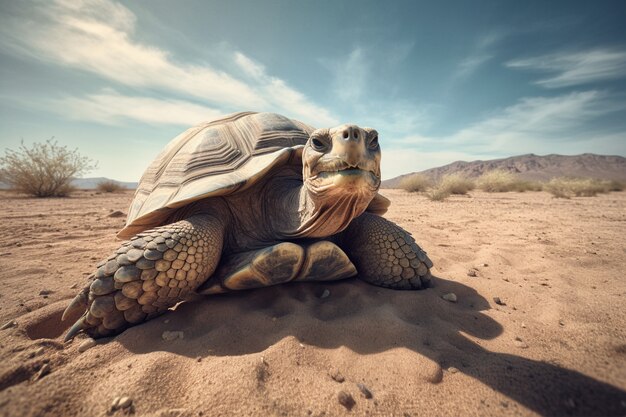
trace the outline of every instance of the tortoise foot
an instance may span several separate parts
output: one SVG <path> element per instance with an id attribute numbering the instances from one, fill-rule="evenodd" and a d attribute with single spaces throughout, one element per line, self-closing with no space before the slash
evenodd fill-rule
<path id="1" fill-rule="evenodd" d="M 301 245 L 290 242 L 284 242 L 264 249 L 232 255 L 223 260 L 215 274 L 198 292 L 202 294 L 212 294 L 224 292 L 228 290 L 240 290 L 275 285 L 291 281 L 314 281 L 343 279 L 356 274 L 356 269 L 345 253 L 333 243 L 328 241 L 320 241 L 307 245 Z"/>
<path id="2" fill-rule="evenodd" d="M 67 308 L 63 316 L 64 321 L 83 313 L 66 335 L 66 340 L 72 339 L 78 332 L 82 331 L 95 338 L 113 335 L 121 332 L 126 328 L 157 316 L 184 299 L 212 273 L 219 259 L 222 245 L 221 225 L 210 216 L 195 216 L 188 219 L 141 233 L 122 245 L 114 254 L 101 264 L 92 277 L 91 283 L 78 294 Z"/>
<path id="3" fill-rule="evenodd" d="M 412 236 L 406 231 L 392 222 L 382 217 L 368 213 L 364 213 L 352 222 L 348 228 L 339 237 L 340 246 L 346 251 L 359 270 L 359 278 L 378 286 L 402 290 L 414 290 L 426 288 L 430 285 L 431 276 L 430 269 L 433 264 L 426 254 L 416 243 Z"/>

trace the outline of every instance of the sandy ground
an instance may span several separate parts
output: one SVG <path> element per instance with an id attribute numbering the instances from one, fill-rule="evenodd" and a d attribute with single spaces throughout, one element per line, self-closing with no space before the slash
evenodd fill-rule
<path id="1" fill-rule="evenodd" d="M 67 325 L 59 321 L 61 312 L 99 260 L 119 245 L 114 236 L 125 217 L 107 217 L 114 210 L 126 211 L 133 194 L 96 195 L 84 191 L 68 199 L 39 200 L 0 193 L 0 324 L 15 321 L 16 325 L 0 330 L 0 416 L 87 416 L 120 415 L 132 410 L 140 416 L 274 415 L 299 416 L 374 415 L 397 416 L 626 415 L 626 193 L 614 193 L 593 198 L 554 199 L 546 193 L 502 194 L 472 193 L 471 197 L 454 197 L 443 203 L 395 190 L 383 190 L 393 203 L 387 217 L 410 230 L 435 263 L 433 288 L 408 293 L 378 288 L 354 279 L 336 283 L 302 283 L 203 298 L 180 306 L 177 310 L 129 330 L 82 353 L 77 350 L 85 335 L 63 345 L 61 335 Z M 132 408 L 109 411 L 116 396 L 129 396 L 133 401 Z M 356 402 L 350 411 L 337 400 L 342 391 Z M 163 331 L 182 331 L 185 338 L 167 341 L 162 338 Z M 455 304 L 440 297 L 453 292 L 459 299 Z M 368 400 L 356 384 L 363 384 L 373 395 Z M 325 288 L 331 295 L 322 299 Z"/>

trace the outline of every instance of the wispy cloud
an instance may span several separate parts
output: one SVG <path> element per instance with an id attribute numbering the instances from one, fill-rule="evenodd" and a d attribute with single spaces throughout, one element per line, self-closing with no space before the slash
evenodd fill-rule
<path id="1" fill-rule="evenodd" d="M 385 158 L 393 157 L 393 164 L 387 158 L 384 173 L 386 179 L 402 173 L 422 170 L 458 160 L 488 159 L 527 153 L 560 153 L 573 154 L 593 151 L 599 149 L 618 154 L 626 154 L 626 131 L 607 131 L 590 127 L 590 123 L 600 116 L 626 110 L 626 104 L 605 92 L 592 90 L 567 94 L 554 97 L 531 97 L 521 99 L 513 105 L 491 113 L 481 120 L 448 136 L 433 137 L 410 134 L 399 140 L 389 149 L 384 148 Z"/>
<path id="2" fill-rule="evenodd" d="M 492 31 L 481 36 L 476 39 L 468 54 L 459 62 L 452 76 L 453 81 L 467 78 L 473 74 L 482 66 L 494 57 L 493 47 L 504 38 L 504 34 L 499 31 Z"/>
<path id="3" fill-rule="evenodd" d="M 309 101 L 306 96 L 289 86 L 285 81 L 267 74 L 264 66 L 239 52 L 234 53 L 234 61 L 255 83 L 262 96 L 270 98 L 278 108 L 288 111 L 292 115 L 314 123 L 320 126 L 330 126 L 338 124 L 338 120 L 334 118 L 329 111 Z"/>
<path id="4" fill-rule="evenodd" d="M 180 100 L 166 99 L 159 99 L 148 97 L 130 96 L 122 95 L 115 91 L 107 89 L 100 93 L 87 95 L 83 97 L 66 97 L 48 102 L 50 108 L 71 119 L 87 120 L 107 124 L 120 124 L 129 119 L 135 120 L 154 125 L 168 124 L 186 126 L 191 126 L 201 122 L 217 118 L 224 113 L 215 109 Z"/>
<path id="5" fill-rule="evenodd" d="M 130 10 L 111 0 L 58 0 L 51 3 L 37 2 L 30 7 L 24 6 L 17 9 L 13 14 L 1 18 L 0 31 L 0 48 L 19 55 L 85 71 L 110 81 L 135 88 L 152 89 L 205 102 L 224 111 L 249 110 L 280 111 L 312 123 L 326 124 L 334 121 L 329 112 L 317 106 L 302 94 L 287 85 L 283 80 L 265 75 L 263 67 L 258 67 L 250 80 L 241 80 L 229 73 L 210 66 L 177 62 L 169 51 L 137 41 L 133 35 L 136 28 L 136 17 Z M 223 59 L 233 60 L 233 56 L 227 56 Z M 241 65 L 242 53 L 237 63 Z"/>
<path id="6" fill-rule="evenodd" d="M 586 84 L 593 82 L 622 78 L 626 77 L 626 51 L 614 49 L 594 49 L 582 52 L 565 52 L 523 59 L 509 61 L 505 65 L 510 68 L 555 73 L 553 76 L 539 80 L 535 83 L 548 88 L 555 88 Z"/>

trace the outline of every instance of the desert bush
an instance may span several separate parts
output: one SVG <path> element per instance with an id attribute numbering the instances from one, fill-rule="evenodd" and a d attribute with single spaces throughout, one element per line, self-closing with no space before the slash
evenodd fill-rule
<path id="1" fill-rule="evenodd" d="M 518 192 L 533 191 L 542 191 L 544 186 L 543 182 L 536 181 L 518 180 L 516 184 L 514 185 L 513 190 Z"/>
<path id="2" fill-rule="evenodd" d="M 446 199 L 446 198 L 450 196 L 450 192 L 446 189 L 441 187 L 433 187 L 428 189 L 425 193 L 426 197 L 432 201 L 442 201 Z"/>
<path id="3" fill-rule="evenodd" d="M 73 190 L 71 183 L 72 178 L 81 175 L 96 167 L 90 159 L 79 154 L 77 150 L 68 150 L 66 146 L 61 146 L 51 139 L 43 143 L 35 143 L 29 148 L 22 143 L 17 150 L 5 150 L 5 156 L 0 158 L 0 179 L 12 187 L 16 191 L 39 197 L 66 196 Z"/>
<path id="4" fill-rule="evenodd" d="M 626 188 L 626 184 L 624 181 L 614 180 L 609 180 L 607 186 L 608 184 L 608 190 L 611 191 L 622 191 Z"/>
<path id="5" fill-rule="evenodd" d="M 111 180 L 104 180 L 106 181 L 102 181 L 97 184 L 96 189 L 101 192 L 111 193 L 118 192 L 125 190 L 126 189 L 122 185 L 115 181 Z"/>
<path id="6" fill-rule="evenodd" d="M 515 174 L 501 170 L 493 170 L 485 173 L 478 178 L 477 185 L 481 190 L 488 192 L 498 192 L 521 191 L 525 191 L 524 185 L 526 182 L 518 178 Z"/>
<path id="7" fill-rule="evenodd" d="M 544 189 L 557 198 L 569 198 L 573 196 L 594 196 L 600 193 L 606 193 L 611 191 L 611 182 L 596 179 L 566 178 L 560 177 L 562 178 L 554 178 L 544 185 Z"/>
<path id="8" fill-rule="evenodd" d="M 465 178 L 458 174 L 450 174 L 442 177 L 437 186 L 439 188 L 446 191 L 450 194 L 458 194 L 463 195 L 475 188 L 475 183 L 471 179 Z"/>
<path id="9" fill-rule="evenodd" d="M 432 180 L 428 177 L 424 175 L 420 174 L 412 174 L 401 179 L 399 183 L 399 187 L 407 191 L 412 192 L 421 192 L 425 191 L 432 186 Z"/>

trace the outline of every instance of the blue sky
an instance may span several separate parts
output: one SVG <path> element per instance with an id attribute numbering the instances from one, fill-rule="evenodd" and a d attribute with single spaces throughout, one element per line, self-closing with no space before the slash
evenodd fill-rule
<path id="1" fill-rule="evenodd" d="M 380 130 L 384 179 L 460 160 L 490 159 L 528 153 L 576 154 L 585 152 L 626 155 L 626 3 L 622 1 L 322 1 L 189 1 L 139 0 L 128 2 L 90 0 L 0 1 L 0 144 L 3 149 L 55 137 L 59 143 L 74 147 L 100 163 L 90 175 L 135 181 L 168 141 L 188 127 L 226 113 L 245 110 L 278 112 L 321 128 L 351 121 Z"/>

